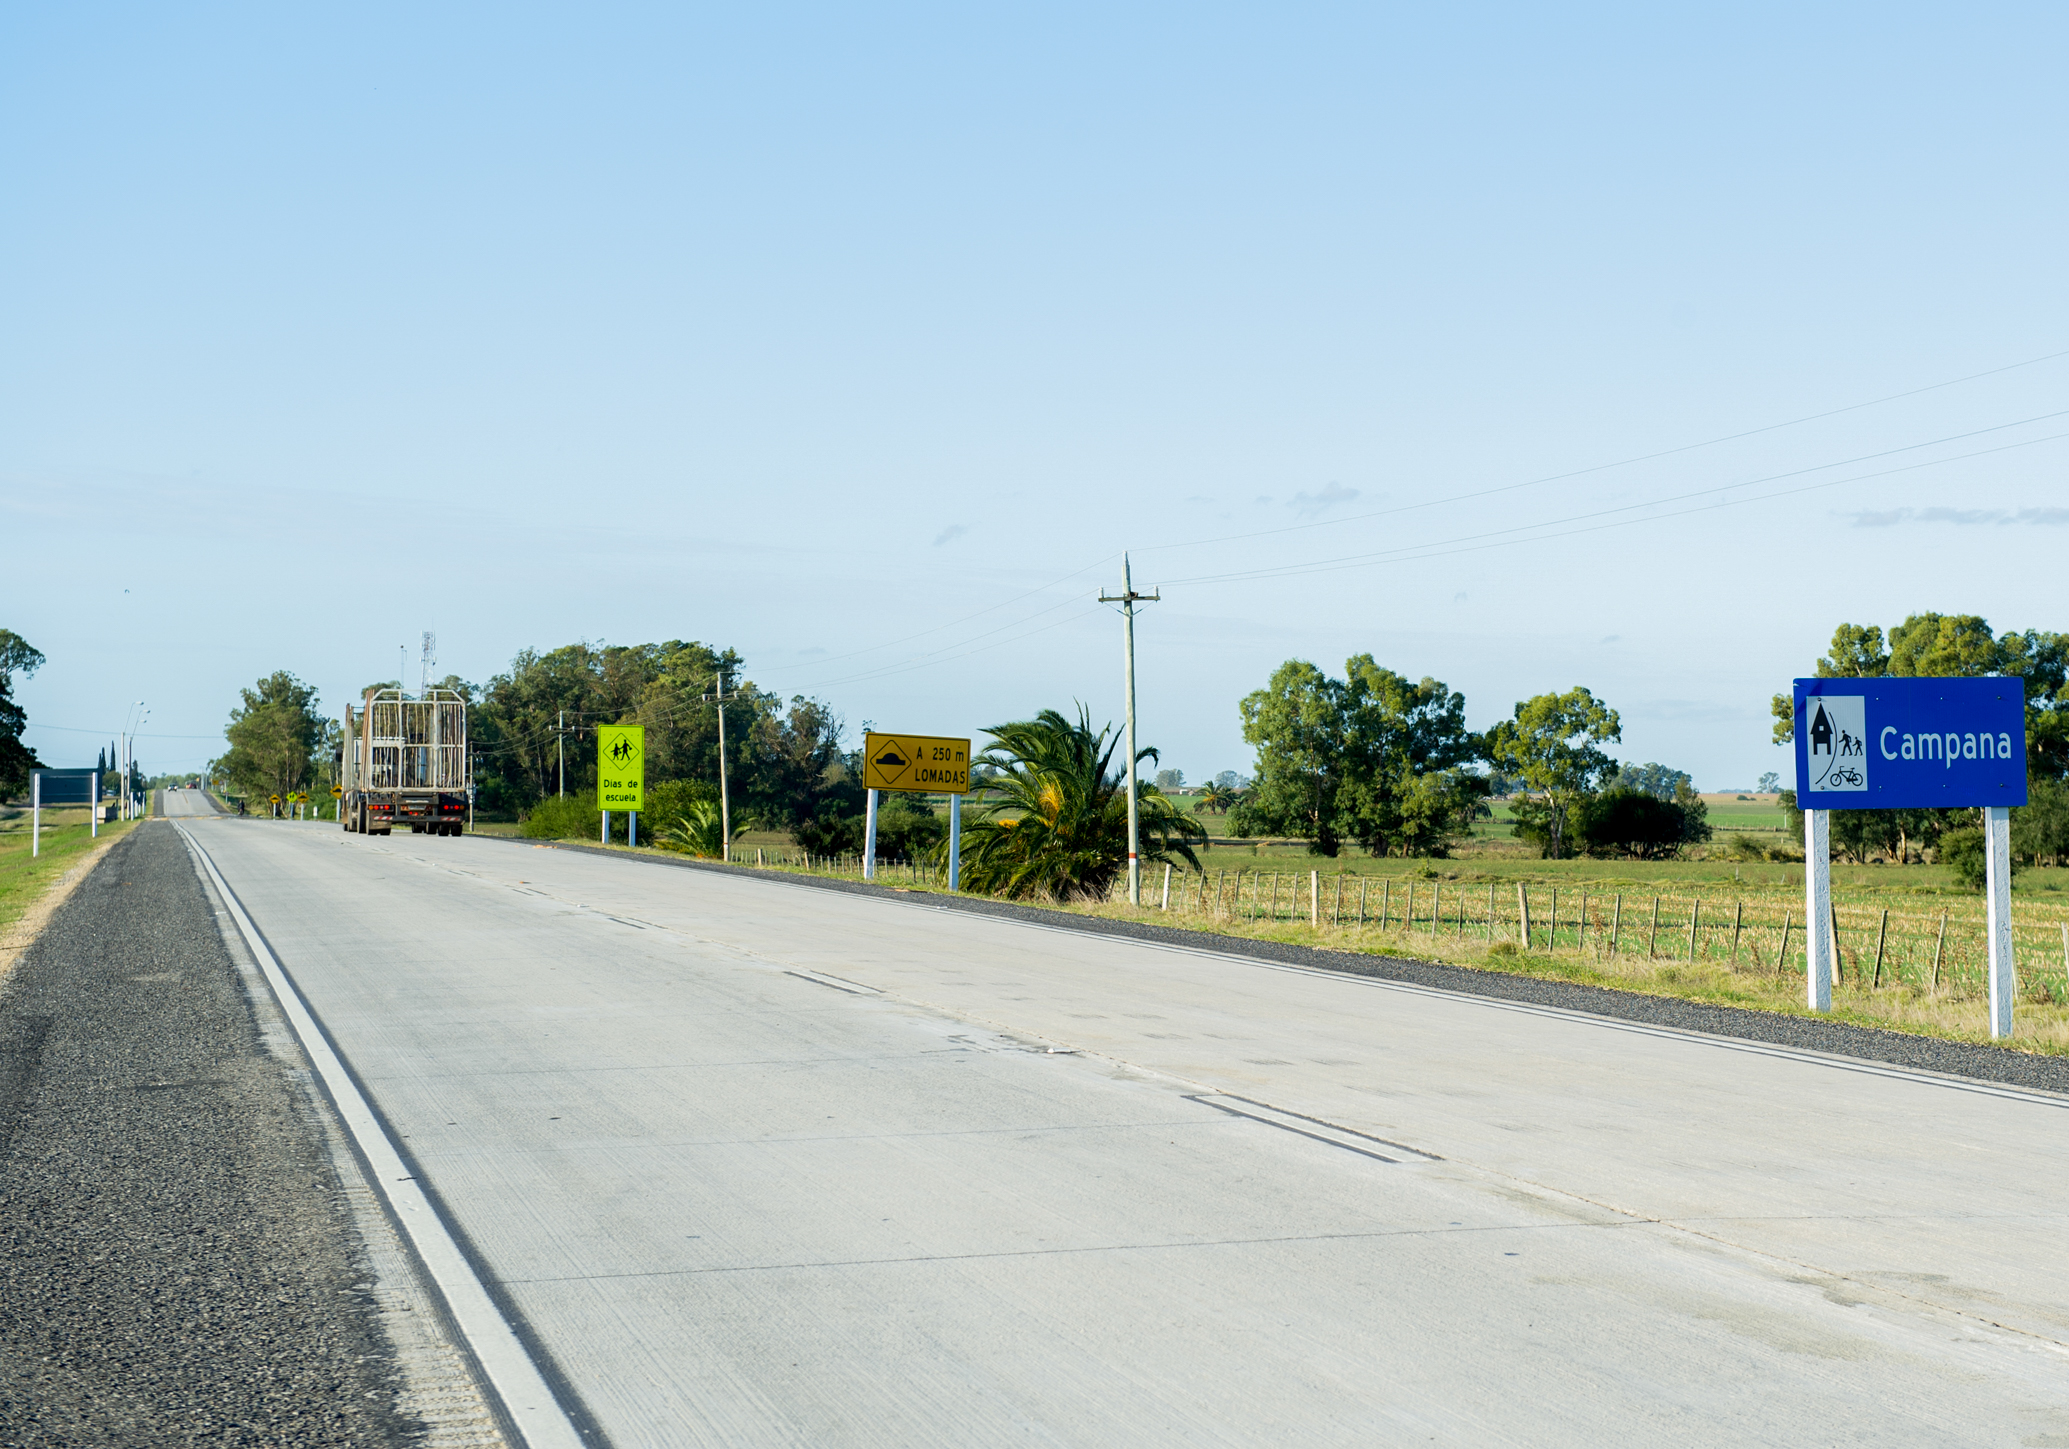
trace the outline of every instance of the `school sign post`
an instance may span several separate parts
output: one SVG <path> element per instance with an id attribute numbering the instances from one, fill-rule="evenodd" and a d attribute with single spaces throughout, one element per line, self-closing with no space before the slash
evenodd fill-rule
<path id="1" fill-rule="evenodd" d="M 1808 1003 L 1813 1010 L 1829 1011 L 1833 958 L 1828 811 L 1835 809 L 1979 807 L 1982 811 L 1986 845 L 1990 1032 L 1994 1038 L 2011 1034 L 2013 965 L 2010 913 L 2009 808 L 2027 804 L 2023 681 L 2016 677 L 1979 678 L 1823 678 L 1794 680 L 1795 754 L 1798 806 L 1804 810 Z"/>

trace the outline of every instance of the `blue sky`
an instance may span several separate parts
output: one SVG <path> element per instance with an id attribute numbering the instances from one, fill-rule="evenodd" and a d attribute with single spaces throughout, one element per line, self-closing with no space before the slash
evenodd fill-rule
<path id="1" fill-rule="evenodd" d="M 316 682 L 333 708 L 435 629 L 442 669 L 486 679 L 523 646 L 693 638 L 741 649 L 757 684 L 829 698 L 851 723 L 951 735 L 1076 699 L 1119 716 L 1119 620 L 1093 601 L 1132 550 L 1139 587 L 1165 586 L 1139 624 L 1142 735 L 1192 778 L 1247 765 L 1236 702 L 1290 656 L 1338 670 L 1353 653 L 1463 689 L 1476 727 L 1533 693 L 1585 683 L 1622 712 L 1625 757 L 1670 763 L 1719 788 L 1789 765 L 1768 742 L 1766 699 L 1810 666 L 1839 620 L 1889 624 L 1920 608 L 1982 613 L 1999 627 L 2069 627 L 2058 579 L 2069 528 L 2069 320 L 2062 277 L 2065 14 L 2050 8 L 886 7 L 274 7 L 12 7 L 0 33 L 0 617 L 51 660 L 21 691 L 37 750 L 72 764 L 148 699 L 147 768 L 190 768 L 214 754 L 237 686 L 282 666 Z"/>

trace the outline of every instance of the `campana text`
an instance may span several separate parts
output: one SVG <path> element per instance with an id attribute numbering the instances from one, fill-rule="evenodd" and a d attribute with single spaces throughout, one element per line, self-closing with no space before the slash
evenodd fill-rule
<path id="1" fill-rule="evenodd" d="M 1921 760 L 1942 759 L 1950 769 L 1956 760 L 2013 759 L 2013 746 L 2009 734 L 1947 732 L 1914 734 L 1901 732 L 1894 726 L 1884 726 L 1879 737 L 1880 752 L 1885 759 Z"/>

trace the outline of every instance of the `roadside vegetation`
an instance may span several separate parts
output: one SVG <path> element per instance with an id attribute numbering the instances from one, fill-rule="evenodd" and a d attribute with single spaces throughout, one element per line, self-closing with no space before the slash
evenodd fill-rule
<path id="1" fill-rule="evenodd" d="M 0 806 L 0 971 L 4 969 L 21 942 L 14 941 L 15 927 L 49 887 L 97 846 L 113 840 L 139 823 L 134 820 L 103 823 L 95 840 L 84 807 L 43 811 L 44 824 L 40 852 L 31 854 L 30 812 L 26 807 Z"/>
<path id="2" fill-rule="evenodd" d="M 1115 727 L 1051 708 L 992 726 L 965 800 L 963 889 L 1097 915 L 1138 911 L 1197 929 L 1431 959 L 1788 1012 L 1802 1011 L 1802 817 L 1773 772 L 1752 788 L 1700 795 L 1684 770 L 1615 758 L 1623 727 L 1615 708 L 1583 686 L 1522 699 L 1489 730 L 1468 729 L 1464 696 L 1434 678 L 1413 679 L 1358 654 L 1337 675 L 1292 659 L 1236 704 L 1255 774 L 1224 773 L 1196 792 L 1149 747 L 1119 763 Z M 673 640 L 663 644 L 526 651 L 484 686 L 444 679 L 468 699 L 483 827 L 545 839 L 598 840 L 593 733 L 599 724 L 638 723 L 648 732 L 641 847 L 774 868 L 859 877 L 865 792 L 843 719 L 827 702 L 757 690 L 734 651 Z M 1834 1014 L 1865 1023 L 1982 1040 L 1980 857 L 1972 810 L 1835 812 L 1833 884 L 1842 961 Z M 1915 614 L 1890 630 L 1842 623 L 1816 674 L 2011 675 L 2025 680 L 2032 803 L 2013 812 L 2021 1048 L 2069 1051 L 2069 634 L 1994 632 L 1975 616 Z M 280 671 L 245 692 L 222 764 L 253 790 L 326 781 L 332 730 L 307 687 Z M 892 793 L 878 807 L 879 880 L 912 889 L 941 889 L 947 873 L 944 800 Z M 1127 770 L 1138 773 L 1145 905 L 1125 904 Z M 733 840 L 726 841 L 718 795 L 721 691 Z M 1786 700 L 1778 696 L 1777 743 L 1787 742 Z"/>

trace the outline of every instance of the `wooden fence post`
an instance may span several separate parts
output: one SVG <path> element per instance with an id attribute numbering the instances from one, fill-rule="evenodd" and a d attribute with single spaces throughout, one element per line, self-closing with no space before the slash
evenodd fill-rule
<path id="1" fill-rule="evenodd" d="M 1660 897 L 1655 895 L 1652 902 L 1652 913 L 1647 954 L 1649 960 L 1656 957 L 1656 942 L 1658 926 Z"/>
<path id="2" fill-rule="evenodd" d="M 1937 990 L 1939 985 L 1941 966 L 1947 923 L 1947 914 L 1944 910 L 1939 925 L 1932 967 L 1932 989 Z"/>
<path id="3" fill-rule="evenodd" d="M 1700 899 L 1699 895 L 1694 898 L 1692 906 L 1690 931 L 1689 936 L 1689 960 L 1692 965 L 1695 960 L 1698 936 L 1698 925 L 1700 906 Z"/>
<path id="4" fill-rule="evenodd" d="M 1885 908 L 1881 913 L 1871 987 L 1878 988 L 1883 962 L 1889 912 Z"/>
<path id="5" fill-rule="evenodd" d="M 1743 902 L 1741 898 L 1735 903 L 1731 959 L 1731 969 L 1735 972 L 1737 958 L 1740 947 L 1740 938 L 1742 923 Z"/>
<path id="6" fill-rule="evenodd" d="M 1408 882 L 1408 894 L 1404 912 L 1404 921 L 1403 930 L 1404 934 L 1412 933 L 1415 904 L 1415 880 L 1411 877 Z"/>
<path id="7" fill-rule="evenodd" d="M 1358 900 L 1358 912 L 1357 923 L 1361 930 L 1365 923 L 1366 909 L 1366 891 L 1368 883 L 1367 878 L 1361 877 Z"/>
<path id="8" fill-rule="evenodd" d="M 1587 909 L 1588 905 L 1588 895 L 1583 891 L 1577 923 L 1577 933 L 1576 950 L 1585 953 L 1585 938 L 1588 921 Z"/>
<path id="9" fill-rule="evenodd" d="M 1609 951 L 1611 955 L 1616 954 L 1619 947 L 1620 933 L 1621 896 L 1618 892 L 1614 898 L 1614 904 Z"/>
<path id="10" fill-rule="evenodd" d="M 1785 911 L 1784 925 L 1778 948 L 1774 971 L 1778 975 L 1783 972 L 1786 956 L 1788 939 L 1792 920 L 1790 913 Z"/>
<path id="11" fill-rule="evenodd" d="M 1518 886 L 1519 908 L 1519 940 L 1521 949 L 1527 951 L 1530 946 L 1531 927 L 1529 917 L 1527 886 L 1519 881 Z"/>

